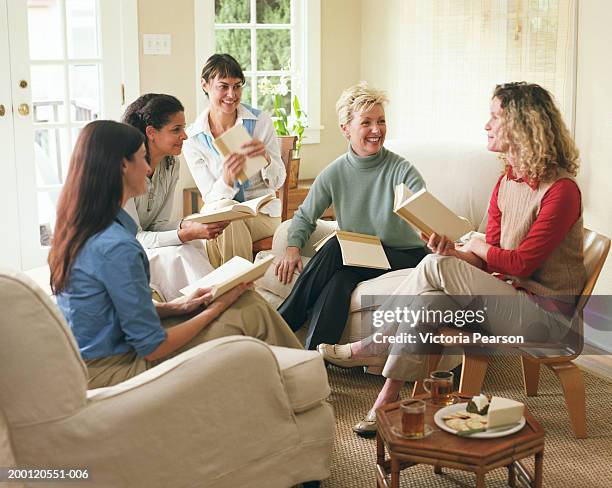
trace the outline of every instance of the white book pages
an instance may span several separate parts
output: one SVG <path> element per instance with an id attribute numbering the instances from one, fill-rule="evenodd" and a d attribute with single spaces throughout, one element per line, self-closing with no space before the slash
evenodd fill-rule
<path id="1" fill-rule="evenodd" d="M 226 156 L 233 153 L 241 153 L 244 151 L 241 146 L 251 141 L 252 139 L 245 127 L 241 124 L 237 124 L 214 140 L 214 144 L 222 155 Z M 241 184 L 253 176 L 268 165 L 267 160 L 262 156 L 257 156 L 253 158 L 247 158 L 243 171 L 238 178 Z"/>
<path id="2" fill-rule="evenodd" d="M 237 220 L 256 216 L 262 206 L 273 199 L 273 195 L 270 194 L 243 202 L 220 208 L 206 211 L 186 217 L 185 218 L 186 221 L 192 221 L 202 223 L 212 223 L 216 222 Z"/>
<path id="3" fill-rule="evenodd" d="M 380 269 L 390 269 L 391 267 L 380 241 L 378 244 L 370 242 L 363 242 L 345 239 L 339 240 L 342 251 L 344 265 Z"/>
<path id="4" fill-rule="evenodd" d="M 213 300 L 241 283 L 249 283 L 261 277 L 270 265 L 275 256 L 269 256 L 255 264 L 241 257 L 236 256 L 218 268 L 194 283 L 180 290 L 183 295 L 189 295 L 195 292 L 199 288 L 213 288 Z"/>
<path id="5" fill-rule="evenodd" d="M 465 234 L 473 229 L 472 225 L 466 218 L 458 216 L 433 195 L 424 188 L 414 194 L 406 200 L 396 205 L 394 211 L 405 220 L 418 230 L 427 235 L 434 233 L 447 236 L 451 240 L 455 241 Z"/>
<path id="6" fill-rule="evenodd" d="M 343 259 L 343 263 L 348 266 L 353 266 L 380 269 L 389 269 L 391 268 L 379 237 L 345 231 L 337 230 L 322 239 L 313 245 L 317 252 L 328 240 L 336 236 L 341 248 Z"/>

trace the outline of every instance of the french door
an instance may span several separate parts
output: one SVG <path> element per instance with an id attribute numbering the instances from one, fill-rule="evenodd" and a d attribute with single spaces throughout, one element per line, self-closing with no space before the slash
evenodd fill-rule
<path id="1" fill-rule="evenodd" d="M 125 79 L 122 62 L 126 27 L 123 15 L 132 0 L 0 0 L 0 51 L 3 73 L 0 80 L 0 142 L 4 154 L 0 162 L 0 205 L 9 221 L 2 225 L 4 237 L 0 240 L 0 265 L 27 270 L 45 263 L 52 232 L 55 224 L 56 203 L 67 174 L 71 152 L 79 132 L 88 122 L 101 118 L 119 119 L 124 105 Z"/>

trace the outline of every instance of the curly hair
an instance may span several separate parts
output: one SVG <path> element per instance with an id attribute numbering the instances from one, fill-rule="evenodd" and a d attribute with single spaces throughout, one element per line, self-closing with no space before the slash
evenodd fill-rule
<path id="1" fill-rule="evenodd" d="M 121 122 L 132 126 L 138 129 L 145 137 L 146 155 L 146 159 L 150 164 L 149 143 L 146 133 L 146 127 L 151 126 L 158 130 L 169 123 L 171 117 L 178 112 L 184 112 L 184 107 L 178 99 L 170 95 L 153 93 L 149 93 L 141 96 L 129 105 L 122 117 Z"/>
<path id="2" fill-rule="evenodd" d="M 374 89 L 369 87 L 367 82 L 363 81 L 346 89 L 342 93 L 336 104 L 336 109 L 338 116 L 340 125 L 346 125 L 350 123 L 355 112 L 369 111 L 377 104 L 383 105 L 388 102 L 388 97 L 384 91 Z"/>
<path id="3" fill-rule="evenodd" d="M 500 134 L 502 145 L 508 148 L 506 155 L 501 156 L 507 169 L 510 165 L 507 153 L 514 158 L 517 169 L 531 181 L 549 181 L 557 176 L 562 169 L 572 176 L 576 176 L 580 165 L 579 152 L 550 93 L 540 85 L 524 82 L 516 82 L 496 86 L 492 98 L 498 98 L 502 109 Z"/>

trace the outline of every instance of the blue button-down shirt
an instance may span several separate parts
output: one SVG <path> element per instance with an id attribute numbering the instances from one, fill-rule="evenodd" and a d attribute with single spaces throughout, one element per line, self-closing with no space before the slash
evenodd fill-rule
<path id="1" fill-rule="evenodd" d="M 84 359 L 94 359 L 123 353 L 133 350 L 140 356 L 146 356 L 155 350 L 165 339 L 166 335 L 151 299 L 149 264 L 145 251 L 136 239 L 137 225 L 124 210 L 120 209 L 119 213 L 109 227 L 89 238 L 78 253 L 64 289 L 57 297 L 57 302 L 72 330 Z"/>

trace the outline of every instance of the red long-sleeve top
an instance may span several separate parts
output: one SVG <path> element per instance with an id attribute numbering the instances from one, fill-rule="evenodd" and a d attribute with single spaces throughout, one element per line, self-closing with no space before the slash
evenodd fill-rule
<path id="1" fill-rule="evenodd" d="M 539 214 L 525 237 L 515 250 L 505 250 L 500 248 L 501 222 L 502 213 L 498 206 L 498 193 L 502 175 L 499 179 L 493 191 L 490 202 L 486 232 L 486 242 L 492 246 L 487 253 L 487 272 L 522 277 L 528 277 L 541 266 L 551 253 L 562 241 L 581 214 L 581 196 L 579 188 L 573 180 L 565 178 L 557 180 L 548 190 L 542 198 Z M 516 178 L 509 172 L 508 177 L 517 181 L 529 184 L 524 180 Z"/>

